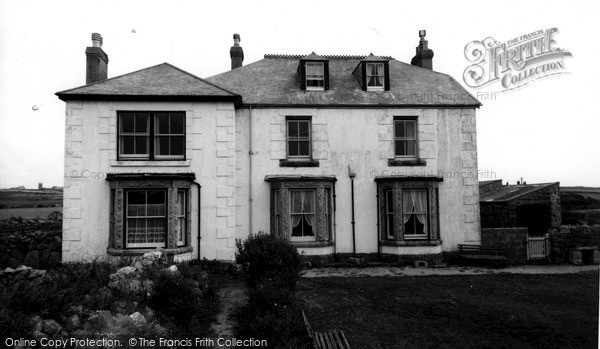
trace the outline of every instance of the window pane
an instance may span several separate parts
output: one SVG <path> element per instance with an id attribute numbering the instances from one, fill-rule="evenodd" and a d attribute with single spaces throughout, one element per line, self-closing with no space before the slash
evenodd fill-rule
<path id="1" fill-rule="evenodd" d="M 322 87 L 324 86 L 324 82 L 323 79 L 307 79 L 306 85 L 309 87 Z"/>
<path id="2" fill-rule="evenodd" d="M 164 242 L 166 233 L 165 224 L 165 218 L 148 218 L 147 221 L 146 234 L 146 238 L 148 243 L 157 243 Z"/>
<path id="3" fill-rule="evenodd" d="M 148 154 L 148 137 L 146 136 L 136 136 L 135 139 L 135 154 Z"/>
<path id="4" fill-rule="evenodd" d="M 148 133 L 149 129 L 149 115 L 147 114 L 136 114 L 135 117 L 135 132 L 138 133 Z"/>
<path id="5" fill-rule="evenodd" d="M 393 193 L 390 189 L 385 192 L 386 196 L 386 212 L 389 213 L 393 212 Z"/>
<path id="6" fill-rule="evenodd" d="M 305 121 L 301 121 L 303 122 L 299 122 L 298 129 L 298 136 L 301 137 L 309 137 L 309 122 Z"/>
<path id="7" fill-rule="evenodd" d="M 413 141 L 406 141 L 406 155 L 416 155 L 415 142 Z"/>
<path id="8" fill-rule="evenodd" d="M 183 134 L 184 132 L 184 119 L 183 114 L 171 114 L 170 119 L 170 133 L 173 134 Z"/>
<path id="9" fill-rule="evenodd" d="M 289 156 L 298 156 L 299 147 L 298 143 L 300 143 L 295 141 L 290 141 L 289 143 L 288 141 L 288 146 Z"/>
<path id="10" fill-rule="evenodd" d="M 184 155 L 184 137 L 182 136 L 172 136 L 170 142 L 170 155 Z"/>
<path id="11" fill-rule="evenodd" d="M 127 197 L 128 201 L 126 202 L 129 204 L 142 204 L 142 205 L 146 203 L 146 200 L 145 191 L 129 191 Z"/>
<path id="12" fill-rule="evenodd" d="M 403 121 L 396 121 L 395 124 L 395 137 L 404 137 L 406 136 L 405 127 L 405 122 Z"/>
<path id="13" fill-rule="evenodd" d="M 415 126 L 416 126 L 414 121 L 406 121 L 406 137 L 411 138 L 415 138 Z"/>
<path id="14" fill-rule="evenodd" d="M 309 150 L 309 142 L 307 141 L 300 141 L 302 142 L 298 142 L 299 144 L 298 156 L 308 156 L 310 155 Z"/>
<path id="15" fill-rule="evenodd" d="M 134 154 L 134 151 L 135 137 L 131 136 L 121 136 L 120 140 L 121 142 L 119 146 L 120 148 L 120 153 L 123 154 Z"/>
<path id="16" fill-rule="evenodd" d="M 399 156 L 405 156 L 410 154 L 407 154 L 406 143 L 408 141 L 402 140 L 397 140 L 396 142 L 395 140 L 395 145 L 396 155 Z"/>
<path id="17" fill-rule="evenodd" d="M 155 119 L 157 133 L 162 134 L 169 134 L 169 115 L 167 114 L 156 114 Z"/>
<path id="18" fill-rule="evenodd" d="M 184 215 L 185 213 L 185 192 L 181 190 L 180 189 L 177 193 L 176 206 L 176 214 L 180 216 Z"/>
<path id="19" fill-rule="evenodd" d="M 288 136 L 291 137 L 298 137 L 298 122 L 296 121 L 289 121 L 288 124 Z"/>
<path id="20" fill-rule="evenodd" d="M 160 137 L 156 137 L 155 150 L 156 148 L 156 155 L 169 155 L 169 136 L 158 136 Z"/>
<path id="21" fill-rule="evenodd" d="M 147 192 L 147 200 L 148 204 L 165 204 L 165 191 L 152 190 Z"/>
<path id="22" fill-rule="evenodd" d="M 125 133 L 129 133 L 134 132 L 134 115 L 132 114 L 121 114 L 120 121 L 121 128 L 121 132 Z"/>

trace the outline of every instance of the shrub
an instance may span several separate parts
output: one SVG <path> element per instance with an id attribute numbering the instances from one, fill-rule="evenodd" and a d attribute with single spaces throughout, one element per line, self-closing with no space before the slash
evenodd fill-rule
<path id="1" fill-rule="evenodd" d="M 184 279 L 179 272 L 162 271 L 152 280 L 154 284 L 152 294 L 149 300 L 149 306 L 155 311 L 163 324 L 177 337 L 195 335 L 207 331 L 210 325 L 218 308 L 218 304 L 216 294 L 212 288 L 205 286 L 204 292 L 199 289 L 197 282 L 190 280 Z"/>
<path id="2" fill-rule="evenodd" d="M 267 340 L 271 348 L 309 348 L 311 343 L 304 324 L 299 303 L 294 294 L 295 287 L 300 277 L 301 265 L 300 257 L 297 251 L 288 241 L 265 234 L 260 233 L 256 235 L 250 235 L 246 242 L 236 241 L 238 252 L 235 259 L 241 266 L 248 289 L 248 303 L 240 309 L 235 316 L 237 321 L 234 330 L 237 337 L 244 338 L 258 338 Z"/>
<path id="3" fill-rule="evenodd" d="M 238 252 L 236 255 L 236 262 L 241 265 L 245 280 L 249 287 L 254 287 L 265 280 L 269 280 L 277 286 L 287 288 L 293 291 L 300 277 L 300 273 L 302 266 L 300 256 L 295 247 L 286 240 L 262 233 L 251 235 L 244 242 L 236 240 Z"/>
<path id="4" fill-rule="evenodd" d="M 255 338 L 267 341 L 270 348 L 311 348 L 311 342 L 302 318 L 301 309 L 292 293 L 285 289 L 278 289 L 272 286 L 257 288 L 251 293 L 247 304 L 240 309 L 235 315 L 236 321 L 236 325 L 234 331 L 237 338 Z"/>

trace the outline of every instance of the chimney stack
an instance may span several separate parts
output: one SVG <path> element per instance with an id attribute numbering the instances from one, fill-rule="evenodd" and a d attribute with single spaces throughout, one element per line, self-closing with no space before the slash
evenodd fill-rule
<path id="1" fill-rule="evenodd" d="M 241 67 L 244 59 L 244 55 L 242 47 L 239 45 L 241 40 L 240 39 L 240 35 L 238 34 L 233 34 L 234 44 L 231 48 L 230 50 L 231 66 L 231 70 Z"/>
<path id="2" fill-rule="evenodd" d="M 86 48 L 86 84 L 88 84 L 107 79 L 107 68 L 109 60 L 107 54 L 102 50 L 103 38 L 99 33 L 92 33 L 91 37 L 92 41 L 92 46 Z"/>
<path id="3" fill-rule="evenodd" d="M 428 47 L 428 42 L 429 41 L 425 40 L 426 32 L 425 30 L 420 30 L 419 33 L 420 39 L 419 46 L 416 47 L 416 55 L 411 59 L 411 64 L 432 70 L 432 59 L 435 53 L 430 49 Z"/>

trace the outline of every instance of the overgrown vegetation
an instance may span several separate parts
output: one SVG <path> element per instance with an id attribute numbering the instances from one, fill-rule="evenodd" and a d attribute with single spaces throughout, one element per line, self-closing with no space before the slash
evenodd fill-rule
<path id="1" fill-rule="evenodd" d="M 265 234 L 251 235 L 245 242 L 237 241 L 238 254 L 236 256 L 237 263 L 241 265 L 245 281 L 248 288 L 248 303 L 238 311 L 236 318 L 236 326 L 234 330 L 237 338 L 253 338 L 267 341 L 270 348 L 309 348 L 311 343 L 303 322 L 300 303 L 295 293 L 302 265 L 300 257 L 296 249 L 288 241 Z"/>
<path id="2" fill-rule="evenodd" d="M 0 338 L 35 338 L 32 316 L 56 320 L 64 329 L 68 329 L 68 319 L 76 314 L 81 326 L 69 329 L 69 336 L 92 338 L 109 334 L 117 336 L 140 336 L 150 339 L 157 336 L 180 339 L 187 337 L 199 337 L 208 335 L 210 325 L 218 311 L 218 299 L 210 272 L 219 268 L 211 264 L 207 269 L 199 262 L 179 263 L 174 267 L 159 261 L 135 268 L 127 265 L 133 261 L 124 260 L 117 264 L 102 263 L 68 264 L 49 271 L 34 285 L 28 282 L 18 282 L 16 287 L 7 288 L 0 295 Z M 49 337 L 65 336 L 59 332 Z"/>
<path id="3" fill-rule="evenodd" d="M 593 197 L 587 197 L 578 193 L 568 192 L 561 192 L 562 220 L 563 225 L 591 225 L 600 224 L 600 200 Z"/>

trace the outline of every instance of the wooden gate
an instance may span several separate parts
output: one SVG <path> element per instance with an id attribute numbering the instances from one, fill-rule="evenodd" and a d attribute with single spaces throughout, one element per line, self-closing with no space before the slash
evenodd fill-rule
<path id="1" fill-rule="evenodd" d="M 550 255 L 550 248 L 551 250 L 550 241 L 550 234 L 545 235 L 540 237 L 533 237 L 527 236 L 527 260 L 536 260 L 548 258 Z"/>

